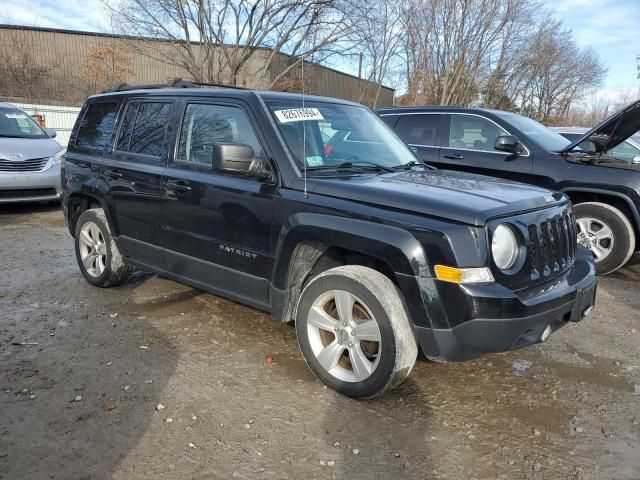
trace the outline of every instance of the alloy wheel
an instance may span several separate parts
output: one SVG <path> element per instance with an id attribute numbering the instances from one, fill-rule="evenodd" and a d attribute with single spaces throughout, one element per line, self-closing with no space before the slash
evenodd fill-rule
<path id="1" fill-rule="evenodd" d="M 94 277 L 100 277 L 106 268 L 106 245 L 104 236 L 98 225 L 93 222 L 86 222 L 82 227 L 79 238 L 80 256 L 84 267 L 88 274 Z"/>
<path id="2" fill-rule="evenodd" d="M 610 227 L 600 219 L 592 217 L 582 217 L 575 220 L 578 226 L 578 243 L 584 246 L 590 250 L 594 256 L 597 263 L 605 258 L 612 252 L 614 245 L 614 236 Z"/>
<path id="3" fill-rule="evenodd" d="M 350 382 L 360 382 L 368 378 L 373 374 L 379 363 L 381 348 L 381 333 L 377 322 L 368 307 L 359 299 L 351 293 L 341 290 L 332 290 L 324 293 L 315 300 L 309 312 L 307 322 L 307 333 L 311 348 L 319 363 L 325 370 L 339 380 Z"/>

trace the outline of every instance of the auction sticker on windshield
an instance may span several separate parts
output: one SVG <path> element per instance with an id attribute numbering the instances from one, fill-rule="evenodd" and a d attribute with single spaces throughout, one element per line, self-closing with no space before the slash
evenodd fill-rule
<path id="1" fill-rule="evenodd" d="M 317 108 L 297 108 L 293 109 L 279 110 L 274 112 L 280 123 L 287 123 L 299 121 L 321 121 L 325 119 Z"/>

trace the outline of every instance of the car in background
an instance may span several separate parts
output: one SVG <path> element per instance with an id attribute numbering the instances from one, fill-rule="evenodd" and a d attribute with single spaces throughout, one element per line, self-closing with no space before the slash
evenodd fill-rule
<path id="1" fill-rule="evenodd" d="M 61 194 L 60 165 L 62 155 L 65 151 L 53 138 L 56 132 L 42 128 L 28 114 L 12 105 L 5 103 L 0 103 L 0 203 L 40 201 L 54 201 L 59 199 Z"/>
<path id="2" fill-rule="evenodd" d="M 608 155 L 631 164 L 640 164 L 640 133 L 636 133 L 615 147 L 608 150 Z M 551 127 L 551 129 L 557 132 L 572 142 L 584 136 L 590 129 L 582 127 Z M 583 150 L 588 151 L 593 147 L 587 139 L 577 146 Z"/>
<path id="3" fill-rule="evenodd" d="M 448 170 L 464 171 L 529 183 L 567 194 L 574 203 L 578 229 L 577 235 L 579 243 L 589 248 L 594 255 L 598 273 L 603 274 L 610 273 L 624 265 L 635 251 L 640 249 L 637 239 L 640 232 L 640 165 L 618 160 L 611 152 L 640 130 L 640 100 L 613 115 L 596 127 L 572 141 L 530 118 L 518 114 L 496 110 L 442 106 L 395 107 L 376 110 L 378 114 L 413 149 L 420 161 Z M 549 239 L 551 234 L 544 230 L 538 234 L 548 245 L 551 252 L 556 246 Z M 588 148 L 583 144 L 590 141 Z"/>

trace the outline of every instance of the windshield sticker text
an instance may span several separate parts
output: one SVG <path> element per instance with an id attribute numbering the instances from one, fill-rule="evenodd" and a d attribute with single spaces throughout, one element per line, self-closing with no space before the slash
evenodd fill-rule
<path id="1" fill-rule="evenodd" d="M 279 110 L 274 112 L 280 123 L 287 123 L 301 121 L 321 121 L 325 119 L 317 108 L 297 108 L 295 109 Z"/>

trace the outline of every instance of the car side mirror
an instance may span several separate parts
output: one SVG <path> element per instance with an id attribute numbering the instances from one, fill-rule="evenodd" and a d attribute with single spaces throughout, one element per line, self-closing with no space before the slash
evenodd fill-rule
<path id="1" fill-rule="evenodd" d="M 640 155 L 637 155 L 632 158 L 632 164 L 640 164 Z"/>
<path id="2" fill-rule="evenodd" d="M 522 145 L 516 137 L 511 135 L 504 135 L 496 138 L 494 149 L 500 151 L 510 153 L 516 155 L 520 154 L 522 151 Z"/>
<path id="3" fill-rule="evenodd" d="M 239 174 L 248 174 L 254 157 L 254 151 L 252 147 L 248 145 L 236 143 L 217 143 L 213 146 L 212 157 L 212 166 L 213 170 Z"/>
<path id="4" fill-rule="evenodd" d="M 49 128 L 44 128 L 45 132 L 47 133 L 50 138 L 54 138 L 58 135 L 57 134 L 56 130 Z"/>

